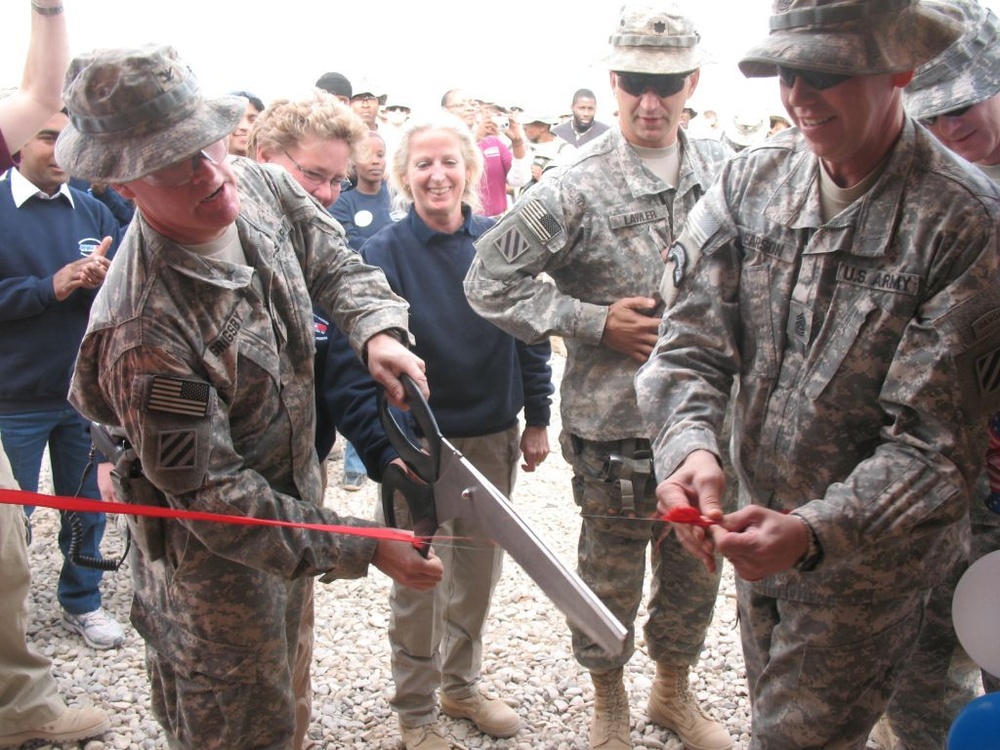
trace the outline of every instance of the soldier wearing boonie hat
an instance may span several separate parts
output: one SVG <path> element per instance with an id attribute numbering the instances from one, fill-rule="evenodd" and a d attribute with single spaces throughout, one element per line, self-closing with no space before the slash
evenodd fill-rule
<path id="1" fill-rule="evenodd" d="M 685 548 L 711 566 L 710 549 L 732 561 L 737 576 L 737 601 L 752 713 L 750 749 L 821 747 L 861 748 L 885 708 L 922 625 L 925 596 L 962 558 L 970 491 L 983 465 L 986 442 L 981 420 L 1000 406 L 1000 328 L 986 325 L 999 305 L 1000 194 L 988 180 L 965 167 L 904 112 L 901 92 L 915 69 L 956 40 L 962 29 L 952 16 L 915 0 L 776 0 L 767 39 L 753 47 L 739 63 L 746 76 L 778 75 L 781 100 L 795 126 L 735 155 L 692 213 L 671 251 L 688 259 L 679 295 L 665 314 L 656 348 L 635 379 L 640 406 L 653 434 L 661 512 L 694 506 L 713 523 L 708 529 L 676 525 Z M 717 498 L 725 480 L 717 459 L 726 443 L 734 447 L 741 509 L 726 515 Z M 735 384 L 731 441 L 721 441 L 728 395 Z"/>
<path id="2" fill-rule="evenodd" d="M 127 447 L 115 466 L 118 499 L 130 502 L 299 522 L 372 525 L 322 508 L 320 471 L 313 443 L 314 426 L 312 301 L 330 312 L 371 366 L 395 373 L 386 383 L 400 399 L 399 371 L 422 377 L 421 363 L 402 346 L 407 324 L 406 302 L 392 294 L 381 271 L 363 264 L 345 244 L 342 228 L 281 169 L 227 156 L 226 139 L 245 109 L 242 97 L 205 98 L 194 75 L 171 47 L 150 45 L 139 49 L 104 50 L 81 55 L 70 63 L 63 92 L 70 120 L 55 147 L 61 165 L 74 175 L 114 184 L 138 209 L 93 307 L 71 384 L 70 401 L 85 417 L 113 428 Z M 173 748 L 224 749 L 292 746 L 296 700 L 309 701 L 307 664 L 296 659 L 309 646 L 304 608 L 313 576 L 364 576 L 370 563 L 418 566 L 410 583 L 426 589 L 441 578 L 440 561 L 424 561 L 410 545 L 322 532 L 255 527 L 246 533 L 218 524 L 129 520 L 134 539 L 132 623 L 146 642 L 153 710 Z"/>
<path id="3" fill-rule="evenodd" d="M 904 103 L 909 114 L 923 123 L 944 144 L 984 171 L 996 182 L 1000 182 L 1000 20 L 995 12 L 972 0 L 934 0 L 933 5 L 958 16 L 962 21 L 964 30 L 961 38 L 936 58 L 918 68 L 913 80 L 904 91 Z"/>
<path id="4" fill-rule="evenodd" d="M 958 708 L 972 701 L 978 693 L 973 666 L 963 655 L 952 621 L 951 612 L 955 587 L 968 566 L 987 553 L 1000 549 L 1000 515 L 989 508 L 986 499 L 1000 496 L 1000 473 L 991 466 L 992 445 L 1000 437 L 998 415 L 989 421 L 993 435 L 987 455 L 988 472 L 983 472 L 971 493 L 970 518 L 972 539 L 969 558 L 963 559 L 944 583 L 935 587 L 928 601 L 925 623 L 913 652 L 902 668 L 895 693 L 884 718 L 876 730 L 876 738 L 898 743 L 907 750 L 927 750 L 944 747 Z M 904 90 L 904 103 L 909 114 L 921 121 L 942 143 L 978 167 L 995 182 L 1000 184 L 1000 20 L 995 13 L 972 0 L 935 0 L 931 4 L 955 15 L 963 24 L 962 37 L 934 59 L 918 68 L 912 82 Z M 1000 680 L 982 669 L 981 682 L 986 692 L 1000 691 Z"/>
<path id="5" fill-rule="evenodd" d="M 513 208 L 476 242 L 477 256 L 466 278 L 466 291 L 473 309 L 524 341 L 538 341 L 553 333 L 564 338 L 568 360 L 561 386 L 562 453 L 573 468 L 572 488 L 581 516 L 579 568 L 582 576 L 629 630 L 630 638 L 620 653 L 607 653 L 573 628 L 574 656 L 590 672 L 596 692 L 589 747 L 600 750 L 631 748 L 630 709 L 622 672 L 633 654 L 637 611 L 643 597 L 646 555 L 651 553 L 652 589 L 644 631 L 648 653 L 657 665 L 646 713 L 651 722 L 675 731 L 686 747 L 721 750 L 732 747 L 731 735 L 718 720 L 706 714 L 688 688 L 690 671 L 697 664 L 718 591 L 719 571 L 708 571 L 681 548 L 673 534 L 660 539 L 664 526 L 655 520 L 656 499 L 648 431 L 640 413 L 633 381 L 638 366 L 652 350 L 662 306 L 671 303 L 673 288 L 660 298 L 666 252 L 732 151 L 716 140 L 691 138 L 680 127 L 683 109 L 696 87 L 706 56 L 693 22 L 677 1 L 627 3 L 621 10 L 605 61 L 618 106 L 618 125 L 597 137 L 522 195 Z M 683 258 L 673 256 L 668 267 L 670 279 L 682 275 Z"/>

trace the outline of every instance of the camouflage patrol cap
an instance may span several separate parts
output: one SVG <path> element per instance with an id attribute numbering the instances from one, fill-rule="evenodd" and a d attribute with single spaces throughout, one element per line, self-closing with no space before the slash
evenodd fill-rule
<path id="1" fill-rule="evenodd" d="M 769 37 L 746 53 L 738 64 L 746 77 L 776 77 L 778 65 L 830 73 L 852 75 L 874 75 L 909 71 L 928 61 L 957 39 L 961 32 L 961 25 L 951 17 L 917 0 L 774 0 Z"/>
<path id="2" fill-rule="evenodd" d="M 677 74 L 690 72 L 700 67 L 707 59 L 699 44 L 700 36 L 681 4 L 672 0 L 663 0 L 654 3 L 625 5 L 621 9 L 617 28 L 610 38 L 611 51 L 605 59 L 608 69 L 614 71 L 654 74 Z"/>
<path id="3" fill-rule="evenodd" d="M 935 117 L 950 111 L 982 102 L 1000 93 L 1000 20 L 992 10 L 983 7 L 973 0 L 936 0 L 930 4 L 955 13 L 962 21 L 964 30 L 960 39 L 936 58 L 917 69 L 915 77 L 904 90 L 904 103 L 910 115 L 920 120 Z"/>
<path id="4" fill-rule="evenodd" d="M 247 100 L 239 96 L 222 96 L 209 100 L 203 96 L 197 79 L 171 46 L 147 45 L 136 49 L 102 49 L 81 55 L 72 60 L 64 81 L 63 97 L 70 121 L 57 140 L 55 152 L 57 161 L 67 172 L 83 179 L 116 183 L 132 181 L 178 162 L 230 134 L 238 124 L 246 108 Z"/>

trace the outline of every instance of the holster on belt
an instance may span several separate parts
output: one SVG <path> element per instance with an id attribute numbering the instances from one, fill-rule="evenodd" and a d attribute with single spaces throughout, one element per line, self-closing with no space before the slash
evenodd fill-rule
<path id="1" fill-rule="evenodd" d="M 653 473 L 653 462 L 652 451 L 647 447 L 639 447 L 635 439 L 622 440 L 621 453 L 610 453 L 606 460 L 605 470 L 607 480 L 613 482 L 619 490 L 620 506 L 608 508 L 608 515 L 618 515 L 630 518 L 647 517 L 649 514 L 643 501 L 647 499 L 647 486 Z"/>
<path id="2" fill-rule="evenodd" d="M 122 502 L 159 507 L 167 507 L 166 497 L 143 474 L 141 463 L 137 454 L 127 439 L 116 430 L 95 422 L 91 426 L 91 436 L 94 444 L 113 464 L 111 478 L 117 498 Z M 127 515 L 126 519 L 132 536 L 143 555 L 151 562 L 164 557 L 165 548 L 163 519 L 151 517 Z"/>

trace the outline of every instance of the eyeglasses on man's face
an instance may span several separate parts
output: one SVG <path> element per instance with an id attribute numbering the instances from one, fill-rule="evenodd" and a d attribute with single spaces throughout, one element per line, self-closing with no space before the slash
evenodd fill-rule
<path id="1" fill-rule="evenodd" d="M 954 109 L 931 117 L 923 118 L 920 121 L 925 127 L 930 128 L 934 126 L 940 117 L 951 117 L 955 118 L 960 117 L 968 112 L 975 104 L 970 104 L 965 106 Z"/>
<path id="2" fill-rule="evenodd" d="M 783 66 L 778 66 L 778 75 L 782 83 L 790 88 L 794 87 L 796 79 L 801 79 L 804 84 L 817 90 L 826 90 L 845 82 L 855 76 L 849 75 L 823 72 Z"/>
<path id="3" fill-rule="evenodd" d="M 314 187 L 318 187 L 324 185 L 328 185 L 334 189 L 338 189 L 343 178 L 333 177 L 329 177 L 317 171 L 304 167 L 300 164 L 285 150 L 284 154 L 300 173 L 306 181 Z"/>
<path id="4" fill-rule="evenodd" d="M 143 179 L 150 184 L 159 187 L 178 187 L 191 183 L 203 160 L 213 165 L 217 165 L 224 160 L 228 152 L 226 140 L 221 138 L 220 140 L 200 150 L 193 155 L 144 177 Z"/>
<path id="5" fill-rule="evenodd" d="M 676 74 L 652 74 L 629 72 L 621 72 L 615 71 L 615 76 L 619 87 L 628 94 L 632 96 L 640 97 L 648 91 L 652 91 L 658 98 L 666 98 L 681 92 L 691 72 Z"/>

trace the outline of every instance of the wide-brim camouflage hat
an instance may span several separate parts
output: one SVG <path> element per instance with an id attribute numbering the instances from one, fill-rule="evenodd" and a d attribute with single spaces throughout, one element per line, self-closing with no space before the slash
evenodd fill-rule
<path id="1" fill-rule="evenodd" d="M 603 61 L 608 70 L 615 71 L 667 75 L 686 73 L 695 70 L 709 59 L 700 46 L 700 37 L 691 18 L 686 13 L 682 4 L 669 1 L 652 4 L 626 5 L 622 7 L 617 28 L 610 38 L 611 50 Z"/>
<path id="2" fill-rule="evenodd" d="M 961 25 L 953 18 L 917 0 L 774 0 L 768 39 L 749 50 L 738 63 L 746 77 L 767 77 L 777 75 L 777 65 L 816 71 L 849 75 L 879 75 L 913 70 L 934 57 L 955 41 L 961 34 Z"/>
<path id="3" fill-rule="evenodd" d="M 935 117 L 950 111 L 982 102 L 1000 93 L 1000 20 L 994 12 L 971 0 L 936 0 L 929 4 L 954 13 L 962 22 L 964 31 L 961 38 L 940 55 L 918 69 L 912 81 L 904 90 L 904 104 L 909 114 L 919 120 Z"/>
<path id="4" fill-rule="evenodd" d="M 87 180 L 117 183 L 129 182 L 174 164 L 229 135 L 238 124 L 246 108 L 247 100 L 239 96 L 204 97 L 195 76 L 171 46 L 148 45 L 137 49 L 103 49 L 80 55 L 71 61 L 64 83 L 63 96 L 70 122 L 57 139 L 55 151 L 56 160 L 68 173 Z"/>

